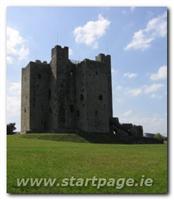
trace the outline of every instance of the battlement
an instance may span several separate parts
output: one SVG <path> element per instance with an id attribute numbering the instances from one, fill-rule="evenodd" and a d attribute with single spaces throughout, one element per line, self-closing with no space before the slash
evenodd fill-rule
<path id="1" fill-rule="evenodd" d="M 95 59 L 96 61 L 105 63 L 110 64 L 111 62 L 111 56 L 110 55 L 106 55 L 101 53 L 102 54 L 97 55 Z"/>
<path id="2" fill-rule="evenodd" d="M 69 48 L 65 46 L 66 47 L 61 47 L 60 45 L 56 45 L 53 49 L 52 47 L 51 53 L 52 59 L 55 55 L 55 57 L 63 58 L 68 60 L 69 56 Z"/>
<path id="3" fill-rule="evenodd" d="M 96 64 L 94 63 L 97 63 L 95 62 L 100 63 L 98 62 L 106 64 L 110 66 L 111 62 L 111 56 L 110 55 L 106 55 L 101 53 L 102 54 L 97 55 L 95 58 L 95 60 L 90 59 L 86 58 L 81 61 L 77 60 L 71 60 L 73 59 L 70 60 L 72 63 L 77 65 L 78 64 L 87 63 L 85 64 L 90 63 Z"/>
<path id="4" fill-rule="evenodd" d="M 40 60 L 34 60 L 36 61 L 31 63 L 44 64 L 48 64 L 47 61 L 43 61 L 43 62 Z"/>

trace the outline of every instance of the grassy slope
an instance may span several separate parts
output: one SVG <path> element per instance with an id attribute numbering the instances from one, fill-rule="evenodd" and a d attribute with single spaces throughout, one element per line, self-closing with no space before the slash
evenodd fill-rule
<path id="1" fill-rule="evenodd" d="M 66 140 L 67 135 L 62 136 L 54 135 L 50 136 L 46 135 L 32 135 L 28 136 L 8 136 L 8 192 L 13 193 L 157 193 L 165 193 L 167 190 L 167 145 L 128 145 L 96 144 L 84 143 L 85 141 L 81 138 L 72 135 L 70 140 L 75 142 L 66 141 L 63 142 L 58 140 Z M 29 177 L 44 177 L 61 178 L 74 176 L 75 177 L 94 177 L 92 176 L 108 178 L 132 177 L 138 180 L 143 174 L 146 177 L 150 177 L 154 179 L 154 184 L 151 188 L 145 187 L 126 187 L 120 190 L 110 187 L 104 187 L 98 190 L 94 187 L 72 187 L 67 188 L 51 187 L 29 188 L 25 187 L 21 188 L 16 188 L 16 178 Z"/>

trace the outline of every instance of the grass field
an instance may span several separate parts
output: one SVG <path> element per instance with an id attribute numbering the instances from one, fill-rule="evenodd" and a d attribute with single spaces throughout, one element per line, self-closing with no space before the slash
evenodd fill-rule
<path id="1" fill-rule="evenodd" d="M 82 138 L 72 135 L 64 134 L 60 135 L 34 134 L 28 135 L 18 135 L 8 136 L 8 187 L 8 193 L 87 193 L 167 193 L 167 145 L 163 144 L 149 145 L 151 144 L 141 145 L 131 145 L 109 144 L 93 144 L 89 143 Z M 90 186 L 86 187 L 44 187 L 46 186 L 34 187 L 29 186 L 23 187 L 17 187 L 17 178 L 56 178 L 60 180 L 63 178 L 68 178 L 73 176 L 77 178 L 90 178 L 94 176 L 104 178 L 113 178 L 117 179 L 121 177 L 131 177 L 138 181 L 143 176 L 152 178 L 155 181 L 151 187 L 125 187 L 121 189 L 117 189 L 114 187 L 109 187 L 105 186 L 98 189 L 95 187 Z"/>

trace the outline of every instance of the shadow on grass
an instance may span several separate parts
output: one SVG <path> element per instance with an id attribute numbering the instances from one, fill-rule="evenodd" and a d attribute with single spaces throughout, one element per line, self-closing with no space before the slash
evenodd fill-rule
<path id="1" fill-rule="evenodd" d="M 86 143 L 89 141 L 87 141 L 83 138 L 76 134 L 64 133 L 59 133 L 55 134 L 49 133 L 45 134 L 47 133 L 34 133 L 30 134 L 25 134 L 24 136 L 24 134 L 19 137 L 33 139 L 47 140 L 54 141 L 62 142 L 63 141 L 74 142 Z"/>
<path id="2" fill-rule="evenodd" d="M 117 136 L 112 134 L 100 133 L 53 133 L 32 133 L 28 134 L 22 135 L 20 137 L 24 138 L 35 139 L 48 140 L 62 142 L 64 141 L 69 142 L 86 143 L 90 143 L 109 144 L 160 144 L 162 143 L 153 138 L 137 137 L 130 136 L 122 137 Z"/>

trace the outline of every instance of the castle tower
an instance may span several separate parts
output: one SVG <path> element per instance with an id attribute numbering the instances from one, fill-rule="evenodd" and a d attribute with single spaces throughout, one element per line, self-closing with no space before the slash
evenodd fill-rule
<path id="1" fill-rule="evenodd" d="M 107 133 L 110 132 L 110 120 L 112 117 L 112 100 L 111 77 L 111 65 L 110 56 L 105 56 L 104 54 L 100 54 L 96 57 L 96 61 L 86 59 L 80 63 L 77 67 L 76 72 L 76 91 L 77 113 L 78 117 L 77 122 L 77 126 L 79 130 L 87 132 Z"/>
<path id="2" fill-rule="evenodd" d="M 74 121 L 74 116 L 75 98 L 75 79 L 74 81 L 75 75 L 75 66 L 70 63 L 68 56 L 68 47 L 66 47 L 62 48 L 61 46 L 57 46 L 52 49 L 52 56 L 50 65 L 51 69 L 50 95 L 49 107 L 50 111 L 49 113 L 50 115 L 50 127 L 55 131 L 70 131 L 75 128 Z"/>
<path id="3" fill-rule="evenodd" d="M 48 110 L 48 86 L 50 79 L 50 68 L 48 64 L 46 62 L 42 63 L 38 60 L 35 62 L 30 62 L 27 66 L 26 68 L 22 69 L 22 85 L 21 116 L 21 131 L 24 132 L 41 132 L 45 131 L 49 129 L 48 124 L 48 114 L 47 116 Z"/>

